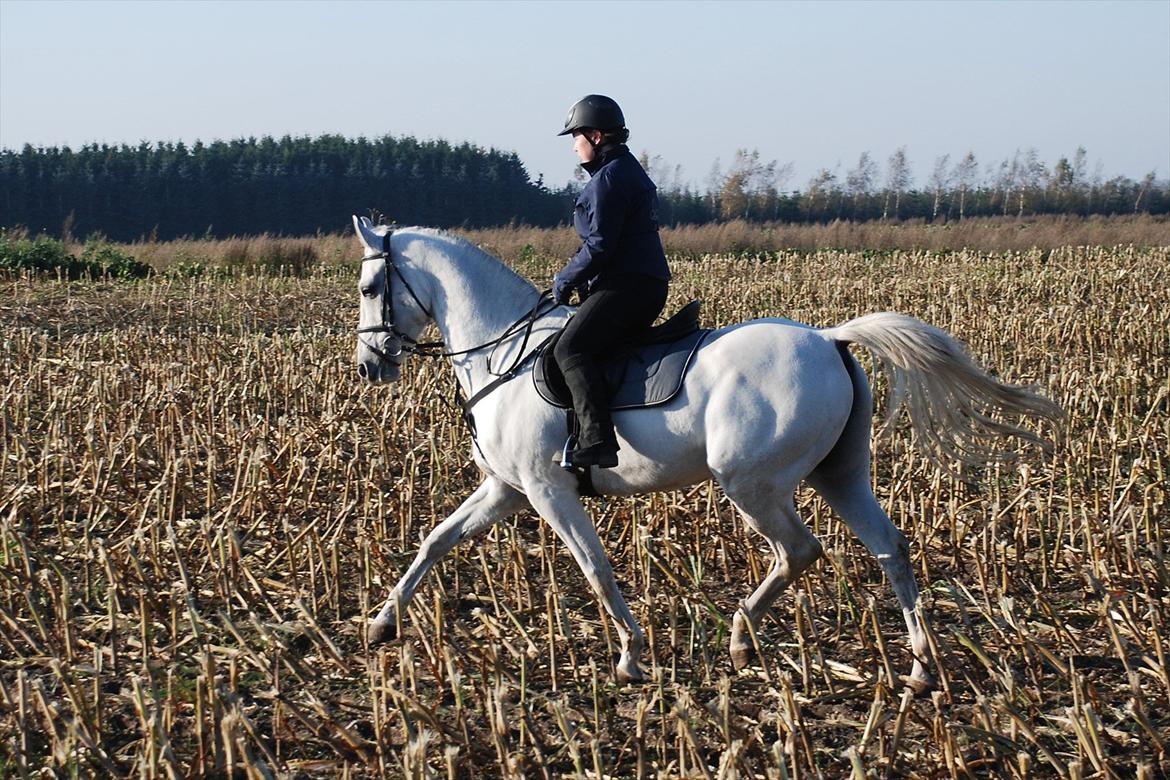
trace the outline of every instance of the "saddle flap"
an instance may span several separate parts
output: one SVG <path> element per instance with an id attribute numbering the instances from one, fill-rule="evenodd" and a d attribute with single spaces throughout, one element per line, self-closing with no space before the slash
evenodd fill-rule
<path id="1" fill-rule="evenodd" d="M 701 330 L 697 324 L 701 302 L 693 300 L 665 322 L 644 332 L 636 343 L 622 349 L 601 365 L 608 386 L 611 410 L 633 409 L 659 405 L 672 400 L 681 389 L 686 372 L 703 340 L 710 330 Z M 557 333 L 544 347 L 533 369 L 533 380 L 538 393 L 546 402 L 561 408 L 570 408 L 571 396 L 555 360 L 549 358 L 561 334 Z"/>

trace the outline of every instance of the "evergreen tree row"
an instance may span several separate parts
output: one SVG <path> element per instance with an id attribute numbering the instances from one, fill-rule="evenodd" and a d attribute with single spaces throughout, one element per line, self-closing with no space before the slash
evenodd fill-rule
<path id="1" fill-rule="evenodd" d="M 546 227 L 565 220 L 571 211 L 570 191 L 552 192 L 532 180 L 516 154 L 463 144 L 388 137 L 371 140 L 328 135 L 315 138 L 252 138 L 206 144 L 161 143 L 132 146 L 87 145 L 76 151 L 66 148 L 0 150 L 0 226 L 23 226 L 31 231 L 55 234 L 65 225 L 79 237 L 99 232 L 114 240 L 134 240 L 147 235 L 163 240 L 184 236 L 225 236 L 265 233 L 300 235 L 348 230 L 349 215 L 376 208 L 398 223 L 440 226 L 486 227 L 517 221 Z"/>

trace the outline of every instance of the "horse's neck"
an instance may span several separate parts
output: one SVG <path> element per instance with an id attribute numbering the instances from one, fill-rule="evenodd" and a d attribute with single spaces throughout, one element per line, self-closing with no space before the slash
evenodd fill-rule
<path id="1" fill-rule="evenodd" d="M 401 237 L 408 242 L 403 252 L 426 276 L 430 284 L 430 308 L 447 350 L 455 352 L 492 343 L 535 306 L 540 294 L 533 285 L 509 269 L 500 261 L 466 241 L 442 233 L 414 232 Z M 491 350 L 482 350 L 472 355 L 455 358 L 456 369 L 466 392 L 471 385 L 481 384 L 477 375 L 486 372 L 486 358 Z"/>

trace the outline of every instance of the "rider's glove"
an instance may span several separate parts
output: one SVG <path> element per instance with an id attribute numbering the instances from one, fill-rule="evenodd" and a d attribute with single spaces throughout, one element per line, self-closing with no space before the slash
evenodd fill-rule
<path id="1" fill-rule="evenodd" d="M 559 275 L 555 275 L 553 280 L 552 293 L 554 302 L 559 305 L 567 304 L 571 296 L 573 288 L 567 281 L 567 280 Z"/>

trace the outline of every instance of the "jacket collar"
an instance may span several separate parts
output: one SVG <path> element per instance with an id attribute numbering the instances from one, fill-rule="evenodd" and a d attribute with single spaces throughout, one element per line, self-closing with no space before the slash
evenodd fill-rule
<path id="1" fill-rule="evenodd" d="M 592 177 L 602 168 L 608 163 L 629 152 L 628 147 L 624 144 L 605 144 L 597 147 L 597 153 L 591 162 L 583 163 L 580 165 Z"/>

